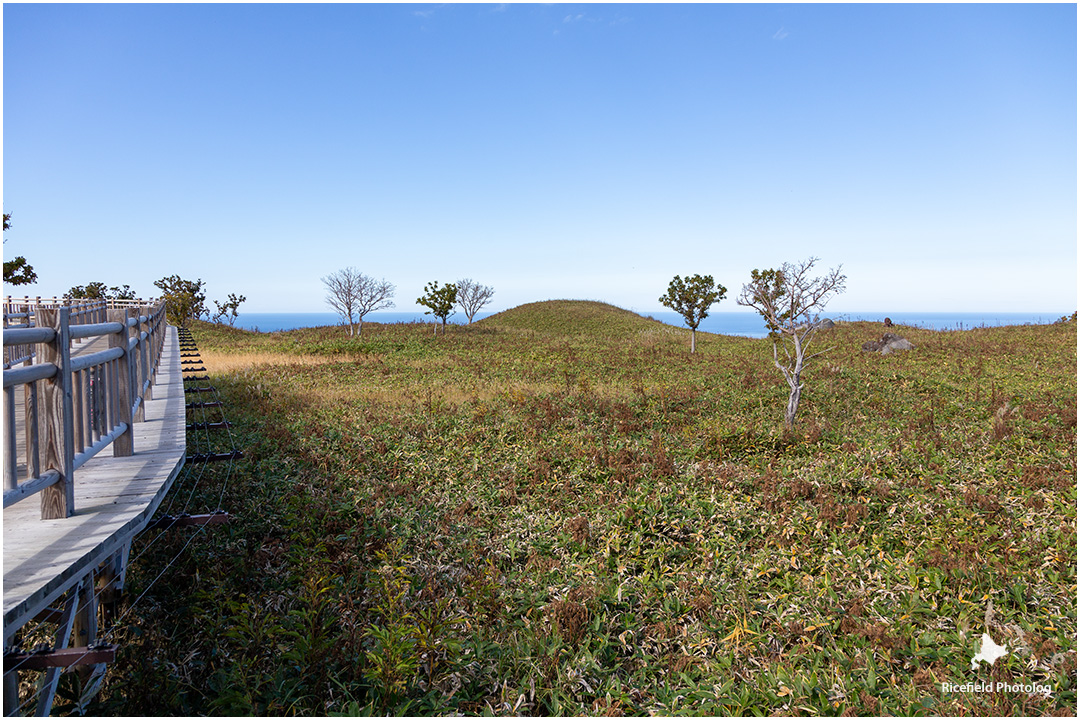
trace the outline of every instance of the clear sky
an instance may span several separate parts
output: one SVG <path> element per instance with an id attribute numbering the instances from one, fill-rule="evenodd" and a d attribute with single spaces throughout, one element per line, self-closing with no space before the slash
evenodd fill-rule
<path id="1" fill-rule="evenodd" d="M 36 286 L 4 287 L 5 294 L 53 295 L 92 281 L 130 285 L 143 296 L 154 294 L 153 280 L 173 274 L 206 280 L 209 299 L 246 294 L 245 312 L 327 311 L 321 277 L 348 265 L 397 285 L 397 310 L 412 311 L 425 283 L 471 277 L 497 289 L 492 310 L 550 298 L 598 299 L 649 313 L 674 274 L 711 274 L 730 291 L 714 311 L 730 311 L 751 270 L 818 255 L 823 269 L 843 263 L 849 290 L 831 302 L 829 311 L 1033 311 L 1065 314 L 1077 308 L 1077 21 L 1075 5 L 3 5 L 3 209 L 14 216 L 3 257 L 26 256 L 40 277 Z"/>

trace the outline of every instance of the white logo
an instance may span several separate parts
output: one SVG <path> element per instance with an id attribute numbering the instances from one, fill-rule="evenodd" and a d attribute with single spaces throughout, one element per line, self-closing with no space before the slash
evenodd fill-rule
<path id="1" fill-rule="evenodd" d="M 999 658 L 1008 655 L 1007 646 L 999 646 L 994 641 L 987 633 L 983 633 L 981 641 L 981 648 L 971 661 L 971 669 L 974 670 L 978 668 L 980 662 L 985 662 L 991 665 Z"/>

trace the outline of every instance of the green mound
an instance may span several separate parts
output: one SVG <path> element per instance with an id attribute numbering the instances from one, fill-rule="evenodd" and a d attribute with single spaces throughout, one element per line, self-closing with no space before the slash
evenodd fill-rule
<path id="1" fill-rule="evenodd" d="M 653 333 L 679 333 L 678 328 L 609 304 L 595 301 L 573 300 L 550 300 L 521 305 L 491 316 L 477 322 L 478 326 L 507 331 L 532 332 L 548 335 L 563 335 L 618 336 L 622 337 Z"/>

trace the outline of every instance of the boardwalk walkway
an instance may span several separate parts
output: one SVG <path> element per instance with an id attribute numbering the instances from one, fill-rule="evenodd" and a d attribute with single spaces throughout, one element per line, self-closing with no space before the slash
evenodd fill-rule
<path id="1" fill-rule="evenodd" d="M 9 634 L 54 601 L 90 571 L 124 546 L 146 525 L 183 466 L 185 454 L 185 400 L 176 329 L 169 326 L 152 398 L 145 404 L 145 421 L 134 423 L 134 455 L 114 458 L 109 450 L 96 455 L 78 470 L 75 485 L 75 515 L 68 518 L 42 521 L 40 503 L 30 499 L 13 505 L 3 510 L 3 573 L 5 642 Z"/>

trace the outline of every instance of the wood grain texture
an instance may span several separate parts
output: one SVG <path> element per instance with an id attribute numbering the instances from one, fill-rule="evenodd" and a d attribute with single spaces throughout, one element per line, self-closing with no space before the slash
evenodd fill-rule
<path id="1" fill-rule="evenodd" d="M 4 509 L 3 529 L 4 579 L 4 629 L 5 641 L 22 624 L 60 596 L 93 569 L 127 545 L 141 531 L 160 504 L 182 468 L 185 456 L 185 402 L 176 329 L 168 326 L 152 400 L 145 401 L 145 421 L 135 423 L 132 431 L 133 455 L 117 457 L 107 453 L 98 454 L 77 471 L 74 486 L 74 516 L 42 521 L 36 503 L 21 502 Z"/>

